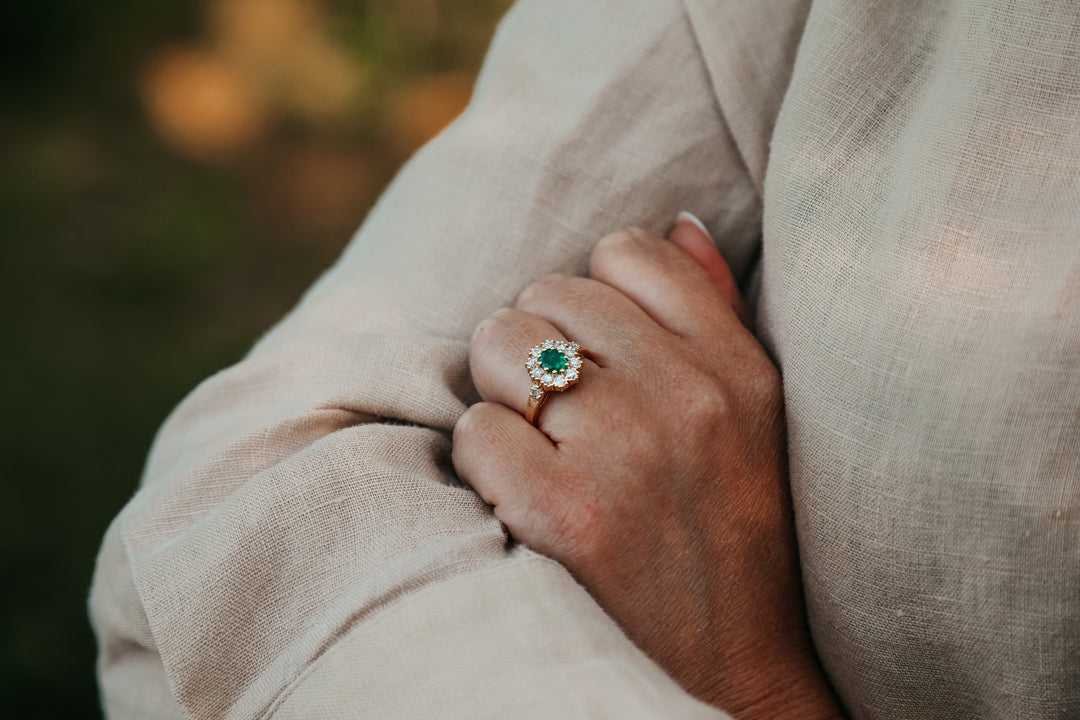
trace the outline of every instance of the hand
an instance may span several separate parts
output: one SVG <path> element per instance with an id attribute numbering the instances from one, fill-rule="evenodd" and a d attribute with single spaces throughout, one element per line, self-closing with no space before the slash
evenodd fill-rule
<path id="1" fill-rule="evenodd" d="M 453 458 L 458 474 L 478 492 L 517 540 L 563 563 L 636 643 L 689 691 L 739 718 L 828 717 L 839 714 L 813 653 L 804 616 L 786 476 L 785 438 L 780 377 L 763 349 L 738 318 L 745 311 L 728 268 L 708 237 L 691 222 L 679 222 L 668 241 L 634 229 L 603 238 L 592 253 L 589 279 L 549 275 L 523 290 L 514 308 L 496 312 L 477 327 L 469 350 L 473 379 L 484 401 L 466 411 L 454 431 Z M 546 339 L 573 339 L 587 351 L 579 384 L 548 399 L 534 428 L 521 417 L 531 383 L 523 364 L 530 348 Z"/>

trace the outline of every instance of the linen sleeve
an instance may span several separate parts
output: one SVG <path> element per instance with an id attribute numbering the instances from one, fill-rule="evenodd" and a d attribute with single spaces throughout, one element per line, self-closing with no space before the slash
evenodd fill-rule
<path id="1" fill-rule="evenodd" d="M 560 566 L 523 548 L 508 548 L 504 530 L 487 507 L 455 478 L 450 460 L 450 430 L 474 396 L 467 363 L 467 341 L 477 321 L 506 304 L 529 282 L 549 272 L 583 273 L 593 243 L 608 233 L 633 224 L 662 234 L 680 209 L 704 218 L 738 276 L 746 271 L 758 246 L 760 199 L 728 132 L 689 20 L 675 0 L 524 0 L 501 23 L 468 110 L 403 169 L 338 262 L 242 362 L 204 381 L 168 418 L 155 440 L 140 488 L 106 533 L 91 594 L 91 615 L 100 645 L 99 675 L 110 718 L 476 717 L 716 717 L 721 714 L 693 700 L 637 649 Z"/>

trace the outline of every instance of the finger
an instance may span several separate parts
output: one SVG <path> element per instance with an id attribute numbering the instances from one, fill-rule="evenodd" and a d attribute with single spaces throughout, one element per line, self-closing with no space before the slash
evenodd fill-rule
<path id="1" fill-rule="evenodd" d="M 733 308 L 744 326 L 752 328 L 753 315 L 741 294 L 730 268 L 716 247 L 711 235 L 701 221 L 691 213 L 683 211 L 678 215 L 675 226 L 668 236 L 668 240 L 686 252 L 700 266 L 704 269 L 721 295 Z"/>
<path id="2" fill-rule="evenodd" d="M 470 344 L 470 365 L 474 382 L 483 399 L 489 402 L 499 403 L 523 415 L 533 381 L 525 365 L 530 349 L 546 340 L 566 340 L 565 336 L 542 317 L 519 309 L 505 309 L 492 314 L 477 327 Z M 558 402 L 546 401 L 539 417 L 539 427 L 558 443 L 563 438 L 557 431 L 561 426 L 557 416 L 572 413 L 580 388 L 574 387 L 563 393 L 552 393 L 559 396 Z M 598 367 L 585 357 L 581 367 L 576 369 L 585 383 L 598 381 Z M 570 399 L 570 404 L 564 402 L 564 395 Z M 548 406 L 557 405 L 554 411 Z"/>
<path id="3" fill-rule="evenodd" d="M 727 328 L 738 322 L 732 306 L 715 285 L 707 272 L 678 246 L 638 229 L 631 229 L 602 238 L 595 248 L 590 259 L 590 277 L 609 285 L 626 295 L 661 326 L 674 334 L 687 338 L 707 334 L 715 334 L 717 328 Z"/>
<path id="4" fill-rule="evenodd" d="M 550 534 L 546 515 L 549 486 L 542 480 L 558 472 L 562 459 L 556 449 L 544 437 L 510 409 L 495 403 L 477 403 L 464 413 L 454 428 L 452 447 L 452 462 L 460 478 L 475 490 L 486 503 L 493 506 L 495 514 L 509 528 L 516 539 L 527 544 L 534 545 Z"/>
<path id="5" fill-rule="evenodd" d="M 543 277 L 524 289 L 517 299 L 516 307 L 544 318 L 572 340 L 579 343 L 600 367 L 607 367 L 655 335 L 655 322 L 629 298 L 614 288 L 601 282 L 585 278 L 556 274 Z"/>

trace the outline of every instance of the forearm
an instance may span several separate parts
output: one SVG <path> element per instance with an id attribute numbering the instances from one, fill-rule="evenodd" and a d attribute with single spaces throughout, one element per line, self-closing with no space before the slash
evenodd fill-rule
<path id="1" fill-rule="evenodd" d="M 93 616 L 104 647 L 102 676 L 107 700 L 134 677 L 122 665 L 135 651 L 156 654 L 177 703 L 192 717 L 250 717 L 266 711 L 327 649 L 386 605 L 459 574 L 496 566 L 507 559 L 503 530 L 481 501 L 455 482 L 449 462 L 449 430 L 474 396 L 466 361 L 467 339 L 476 323 L 545 271 L 581 272 L 595 239 L 627 222 L 660 229 L 682 207 L 714 209 L 704 217 L 729 229 L 730 252 L 745 262 L 754 254 L 758 206 L 712 96 L 686 19 L 676 3 L 596 3 L 583 7 L 567 2 L 523 2 L 503 25 L 469 111 L 404 169 L 342 258 L 287 319 L 264 338 L 244 361 L 205 382 L 176 411 L 159 433 L 139 492 L 110 530 L 107 553 L 118 560 L 98 569 Z M 645 660 L 631 648 L 621 646 L 609 659 L 611 672 L 632 674 Z M 541 627 L 522 640 L 552 663 L 559 654 Z M 677 690 L 649 681 L 662 698 L 676 698 Z M 416 663 L 426 662 L 422 641 L 408 651 Z M 111 599 L 122 586 L 132 603 L 119 606 Z M 620 637 L 609 620 L 597 637 Z"/>

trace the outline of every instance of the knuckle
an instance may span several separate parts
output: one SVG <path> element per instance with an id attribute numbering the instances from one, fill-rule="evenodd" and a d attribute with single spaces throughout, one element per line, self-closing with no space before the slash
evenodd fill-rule
<path id="1" fill-rule="evenodd" d="M 452 435 L 452 451 L 456 452 L 460 449 L 466 451 L 476 449 L 485 454 L 486 457 L 491 455 L 492 449 L 507 442 L 498 419 L 499 405 L 488 402 L 478 402 L 467 409 L 457 420 Z"/>
<path id="2" fill-rule="evenodd" d="M 452 431 L 452 453 L 456 459 L 460 453 L 466 452 L 476 435 L 480 427 L 482 410 L 480 408 L 483 403 L 479 403 L 466 409 L 458 418 Z"/>
<path id="3" fill-rule="evenodd" d="M 665 392 L 671 399 L 683 420 L 684 425 L 693 428 L 714 428 L 717 422 L 730 414 L 732 406 L 731 387 L 719 378 L 692 368 L 684 369 L 673 368 L 667 373 Z"/>
<path id="4" fill-rule="evenodd" d="M 652 236 L 647 232 L 639 228 L 631 227 L 603 237 L 595 246 L 590 258 L 590 274 L 601 274 L 621 258 L 630 253 L 638 252 L 647 247 L 652 240 Z"/>
<path id="5" fill-rule="evenodd" d="M 747 375 L 747 381 L 743 387 L 749 402 L 753 407 L 763 412 L 778 412 L 783 406 L 783 393 L 782 380 L 778 369 L 770 362 L 765 361 L 756 365 Z"/>
<path id="6" fill-rule="evenodd" d="M 629 227 L 601 238 L 593 251 L 606 252 L 638 248 L 648 244 L 652 237 L 650 233 L 640 228 L 634 227 Z"/>
<path id="7" fill-rule="evenodd" d="M 568 276 L 561 274 L 549 274 L 538 279 L 527 286 L 519 293 L 516 304 L 516 308 L 531 306 L 558 291 L 569 280 Z"/>
<path id="8" fill-rule="evenodd" d="M 472 334 L 470 342 L 470 346 L 482 347 L 493 337 L 499 337 L 510 327 L 515 324 L 517 312 L 511 308 L 500 308 L 488 316 L 477 325 Z"/>

